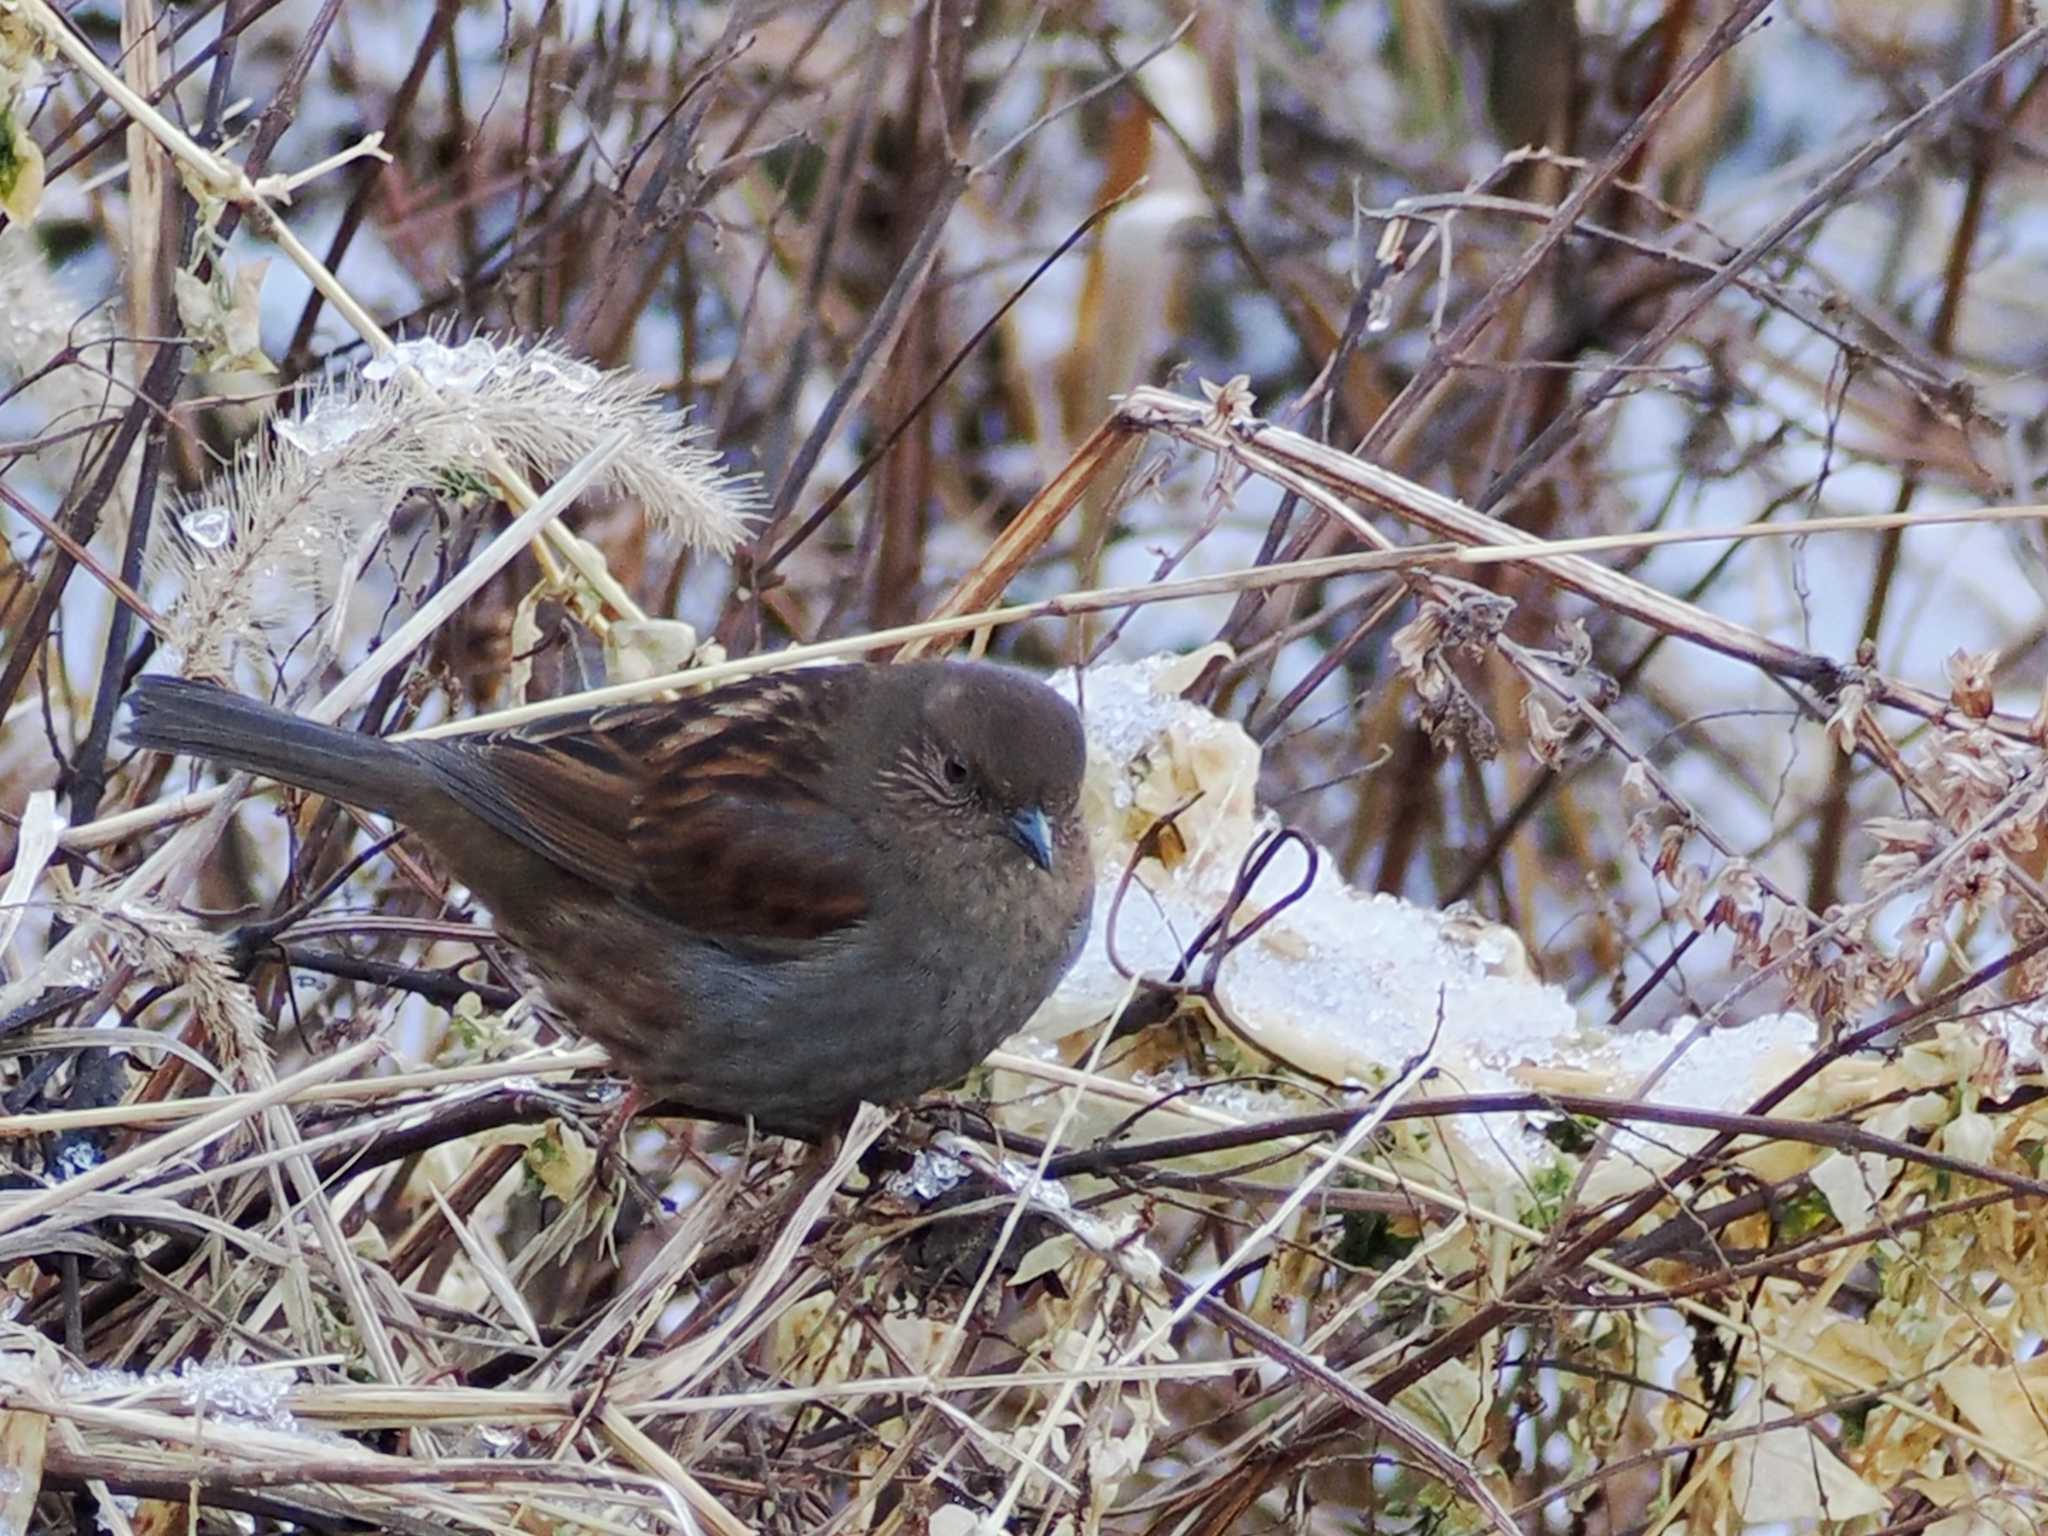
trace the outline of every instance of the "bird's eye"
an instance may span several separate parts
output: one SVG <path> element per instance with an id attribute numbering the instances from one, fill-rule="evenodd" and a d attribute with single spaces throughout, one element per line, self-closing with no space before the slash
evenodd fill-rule
<path id="1" fill-rule="evenodd" d="M 942 770 L 945 779 L 949 785 L 957 787 L 965 784 L 969 777 L 969 767 L 962 757 L 948 755 L 944 760 Z"/>

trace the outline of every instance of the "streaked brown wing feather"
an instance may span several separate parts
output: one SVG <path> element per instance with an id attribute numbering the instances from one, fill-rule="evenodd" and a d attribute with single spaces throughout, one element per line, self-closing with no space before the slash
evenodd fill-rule
<path id="1" fill-rule="evenodd" d="M 851 857 L 862 834 L 818 789 L 831 741 L 834 674 L 798 672 L 763 681 L 771 686 L 735 702 L 714 731 L 673 733 L 660 743 L 629 831 L 642 901 L 699 932 L 729 942 L 795 943 L 820 938 L 860 922 L 870 907 L 866 885 Z"/>
<path id="2" fill-rule="evenodd" d="M 815 787 L 829 741 L 836 684 L 829 674 L 811 670 L 743 681 L 699 698 L 565 716 L 491 736 L 438 743 L 434 758 L 450 791 L 468 809 L 564 869 L 713 939 L 770 948 L 824 937 L 859 922 L 868 912 L 868 893 L 849 855 L 861 834 Z"/>
<path id="3" fill-rule="evenodd" d="M 845 856 L 849 848 L 845 818 L 819 803 L 768 804 L 752 793 L 711 790 L 672 812 L 650 808 L 636 821 L 632 844 L 643 879 L 636 896 L 647 905 L 706 936 L 737 945 L 757 944 L 768 948 L 816 940 L 860 922 L 870 909 L 866 884 Z"/>

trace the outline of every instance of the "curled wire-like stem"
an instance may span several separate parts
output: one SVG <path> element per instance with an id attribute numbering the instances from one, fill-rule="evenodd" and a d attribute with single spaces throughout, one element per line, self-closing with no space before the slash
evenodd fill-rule
<path id="1" fill-rule="evenodd" d="M 1105 930 L 1108 957 L 1120 976 L 1143 982 L 1161 994 L 1178 999 L 1197 998 L 1214 1019 L 1244 1046 L 1272 1060 L 1301 1079 L 1335 1091 L 1345 1086 L 1277 1054 L 1270 1045 L 1237 1021 L 1220 997 L 1219 982 L 1224 961 L 1312 890 L 1320 870 L 1320 852 L 1311 841 L 1290 826 L 1263 833 L 1246 854 L 1221 906 L 1185 947 L 1172 973 L 1164 979 L 1142 978 L 1117 950 L 1116 932 L 1123 899 L 1136 878 L 1137 865 L 1146 857 L 1157 857 L 1162 840 L 1195 801 L 1191 799 L 1160 817 L 1144 834 L 1119 881 Z M 1233 932 L 1231 925 L 1280 851 L 1290 846 L 1298 847 L 1306 857 L 1304 872 L 1294 886 Z M 1199 960 L 1200 979 L 1188 980 Z"/>

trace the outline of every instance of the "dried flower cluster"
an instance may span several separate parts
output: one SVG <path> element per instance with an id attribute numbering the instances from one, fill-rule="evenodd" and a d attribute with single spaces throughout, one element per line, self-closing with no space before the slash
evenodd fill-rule
<path id="1" fill-rule="evenodd" d="M 1488 655 L 1515 609 L 1511 601 L 1482 587 L 1452 578 L 1436 577 L 1420 584 L 1416 616 L 1392 635 L 1389 650 L 1422 705 L 1421 725 L 1442 751 L 1462 744 L 1483 760 L 1499 752 L 1499 735 L 1489 716 L 1450 663 L 1457 656 L 1476 661 Z"/>
<path id="2" fill-rule="evenodd" d="M 2044 817 L 2048 817 L 2048 759 L 2039 740 L 2018 739 L 1993 727 L 1991 680 L 1998 658 L 1957 651 L 1947 664 L 1953 715 L 1933 724 L 1906 784 L 1922 815 L 1874 817 L 1864 827 L 1878 848 L 1861 869 L 1865 887 L 1873 899 L 1910 892 L 1910 911 L 1900 935 L 1899 961 L 1904 979 L 1917 978 L 1929 956 L 1967 927 L 2014 909 L 2019 915 L 2018 938 L 2040 931 L 2042 895 L 2027 873 L 2030 855 L 2039 847 Z"/>

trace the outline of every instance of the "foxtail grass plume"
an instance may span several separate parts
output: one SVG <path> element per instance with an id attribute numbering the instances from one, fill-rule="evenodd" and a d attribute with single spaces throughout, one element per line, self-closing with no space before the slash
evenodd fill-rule
<path id="1" fill-rule="evenodd" d="M 173 509 L 154 552 L 157 570 L 180 588 L 169 614 L 170 640 L 192 673 L 224 675 L 239 647 L 271 631 L 299 628 L 334 599 L 366 544 L 387 526 L 403 498 L 418 487 L 480 484 L 493 447 L 536 480 L 554 477 L 622 427 L 629 435 L 599 483 L 639 503 L 647 516 L 692 547 L 723 555 L 744 535 L 752 503 L 751 482 L 727 473 L 676 414 L 658 406 L 658 391 L 630 374 L 598 370 L 544 343 L 516 344 L 477 335 L 457 345 L 435 336 L 409 340 L 355 373 L 313 389 L 299 413 L 276 418 L 208 492 Z M 399 376 L 409 363 L 435 391 L 429 400 Z"/>

